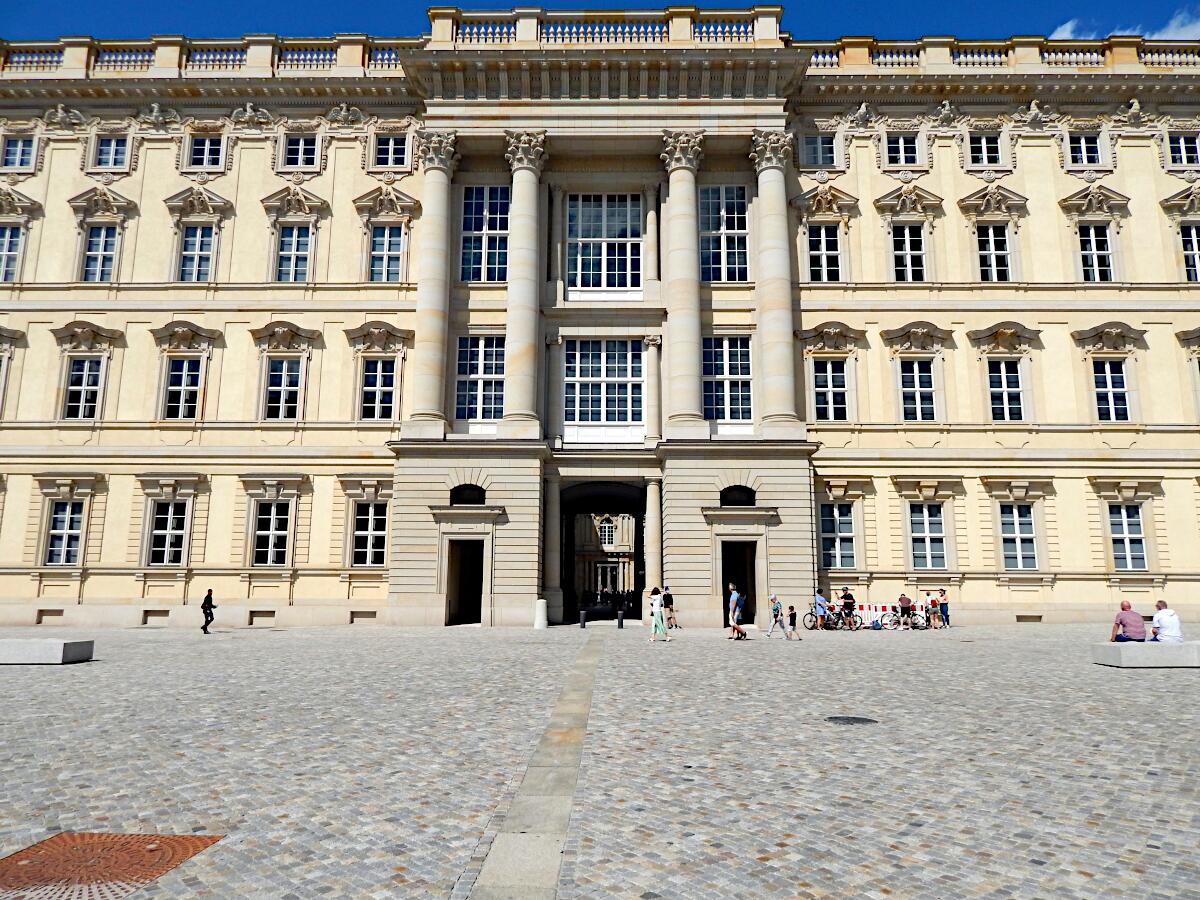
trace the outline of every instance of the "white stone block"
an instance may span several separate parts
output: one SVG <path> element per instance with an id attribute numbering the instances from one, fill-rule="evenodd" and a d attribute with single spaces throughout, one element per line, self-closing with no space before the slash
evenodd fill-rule
<path id="1" fill-rule="evenodd" d="M 1093 646 L 1093 662 L 1102 665 L 1124 668 L 1200 668 L 1200 641 L 1178 643 L 1152 642 L 1148 641 L 1144 643 L 1130 642 L 1097 644 Z"/>
<path id="2" fill-rule="evenodd" d="M 38 664 L 57 665 L 89 661 L 93 658 L 94 641 L 87 640 L 39 639 L 0 639 L 0 664 Z"/>

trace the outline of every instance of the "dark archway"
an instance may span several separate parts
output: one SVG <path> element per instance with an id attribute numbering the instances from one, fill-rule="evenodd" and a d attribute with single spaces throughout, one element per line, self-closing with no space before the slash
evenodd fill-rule
<path id="1" fill-rule="evenodd" d="M 753 507 L 756 503 L 756 491 L 746 486 L 737 485 L 724 488 L 720 493 L 720 507 Z"/>
<path id="2" fill-rule="evenodd" d="M 454 506 L 465 505 L 484 505 L 486 501 L 486 492 L 484 488 L 473 484 L 461 484 L 451 489 L 450 494 L 450 505 Z"/>
<path id="3" fill-rule="evenodd" d="M 587 482 L 563 487 L 561 494 L 562 563 L 563 621 L 568 623 L 578 621 L 580 609 L 587 609 L 590 618 L 610 618 L 615 616 L 617 608 L 624 608 L 627 617 L 639 617 L 641 613 L 641 596 L 645 587 L 644 543 L 645 490 L 642 485 L 616 482 Z M 632 584 L 625 584 L 625 590 L 613 592 L 595 589 L 594 579 L 583 578 L 576 565 L 596 565 L 590 560 L 579 561 L 583 549 L 576 546 L 576 518 L 582 515 L 601 515 L 616 519 L 624 515 L 631 516 L 635 525 L 632 558 Z M 580 589 L 581 581 L 588 586 Z"/>

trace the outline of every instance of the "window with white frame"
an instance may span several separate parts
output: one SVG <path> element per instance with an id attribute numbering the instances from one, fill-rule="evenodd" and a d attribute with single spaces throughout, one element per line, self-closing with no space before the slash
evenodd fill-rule
<path id="1" fill-rule="evenodd" d="M 56 500 L 51 503 L 47 523 L 45 564 L 49 566 L 72 566 L 80 564 L 83 539 L 83 529 L 85 500 Z"/>
<path id="2" fill-rule="evenodd" d="M 1097 358 L 1092 361 L 1097 418 L 1103 422 L 1122 422 L 1130 420 L 1130 411 L 1127 376 L 1124 359 L 1110 358 Z"/>
<path id="3" fill-rule="evenodd" d="M 992 421 L 1023 421 L 1024 415 L 1023 390 L 1020 359 L 989 359 L 988 364 L 989 401 Z"/>
<path id="4" fill-rule="evenodd" d="M 504 397 L 505 340 L 503 336 L 462 336 L 458 341 L 455 417 L 461 421 L 496 420 L 503 417 Z"/>
<path id="5" fill-rule="evenodd" d="M 564 366 L 564 418 L 566 423 L 640 423 L 642 419 L 642 345 L 640 340 L 611 339 L 605 340 L 572 340 L 565 341 Z"/>
<path id="6" fill-rule="evenodd" d="M 318 148 L 319 136 L 312 134 L 303 135 L 284 135 L 283 140 L 282 169 L 294 170 L 315 169 L 318 165 Z"/>
<path id="7" fill-rule="evenodd" d="M 1038 568 L 1036 541 L 1036 530 L 1033 505 L 1028 503 L 1001 503 L 999 508 L 1000 516 L 1001 545 L 1004 569 L 1009 570 L 1033 570 Z"/>
<path id="8" fill-rule="evenodd" d="M 707 282 L 748 282 L 748 236 L 746 188 L 742 186 L 710 186 L 701 188 L 699 194 L 701 280 Z"/>
<path id="9" fill-rule="evenodd" d="M 1190 283 L 1200 281 L 1200 225 L 1193 223 L 1185 223 L 1180 226 L 1180 231 L 1186 278 Z"/>
<path id="10" fill-rule="evenodd" d="M 17 279 L 23 234 L 23 227 L 16 224 L 0 225 L 0 282 L 13 282 Z"/>
<path id="11" fill-rule="evenodd" d="M 887 166 L 915 166 L 919 164 L 919 139 L 917 134 L 905 133 L 888 133 L 886 137 L 886 149 L 885 160 Z"/>
<path id="12" fill-rule="evenodd" d="M 400 224 L 378 224 L 371 227 L 371 242 L 368 278 L 372 282 L 400 282 L 402 277 L 406 228 Z"/>
<path id="13" fill-rule="evenodd" d="M 1100 165 L 1102 160 L 1100 135 L 1095 133 L 1070 133 L 1068 137 L 1068 162 L 1071 167 L 1088 167 Z"/>
<path id="14" fill-rule="evenodd" d="M 104 363 L 104 356 L 92 356 L 72 355 L 66 359 L 66 378 L 62 414 L 63 420 L 93 420 L 99 417 Z"/>
<path id="15" fill-rule="evenodd" d="M 116 262 L 118 238 L 118 226 L 110 224 L 87 226 L 84 243 L 82 266 L 82 280 L 86 282 L 113 282 Z"/>
<path id="16" fill-rule="evenodd" d="M 354 503 L 351 565 L 357 567 L 380 567 L 386 564 L 388 525 L 388 503 L 384 501 L 358 501 Z"/>
<path id="17" fill-rule="evenodd" d="M 460 279 L 465 282 L 507 282 L 509 215 L 512 189 L 508 186 L 466 186 L 463 192 L 462 235 Z"/>
<path id="18" fill-rule="evenodd" d="M 812 387 L 814 418 L 819 421 L 846 421 L 848 417 L 847 359 L 843 358 L 830 358 L 814 357 L 812 361 L 813 383 Z"/>
<path id="19" fill-rule="evenodd" d="M 276 263 L 276 282 L 303 282 L 308 280 L 312 231 L 312 226 L 307 224 L 279 224 L 278 229 L 278 243 Z"/>
<path id="20" fill-rule="evenodd" d="M 1080 224 L 1078 227 L 1081 271 L 1084 282 L 1110 282 L 1114 281 L 1113 264 L 1113 255 L 1108 224 Z"/>
<path id="21" fill-rule="evenodd" d="M 359 410 L 360 419 L 366 421 L 389 421 L 395 418 L 395 396 L 397 359 L 393 356 L 363 356 L 361 365 L 362 377 Z"/>
<path id="22" fill-rule="evenodd" d="M 703 339 L 702 360 L 703 394 L 703 414 L 705 419 L 711 421 L 749 421 L 752 416 L 750 338 L 745 336 L 735 337 L 707 337 Z"/>
<path id="23" fill-rule="evenodd" d="M 180 239 L 180 254 L 178 280 L 182 282 L 206 282 L 211 279 L 216 227 L 211 224 L 184 224 L 182 228 Z"/>
<path id="24" fill-rule="evenodd" d="M 291 504 L 290 500 L 258 500 L 255 504 L 252 559 L 252 566 L 283 566 L 287 564 L 290 539 L 290 524 Z"/>
<path id="25" fill-rule="evenodd" d="M 853 504 L 849 502 L 829 502 L 820 504 L 819 515 L 819 524 L 821 552 L 821 567 L 828 569 L 851 569 L 855 567 L 855 541 L 853 511 Z"/>
<path id="26" fill-rule="evenodd" d="M 968 138 L 969 150 L 969 166 L 982 168 L 999 166 L 1002 164 L 1001 135 L 992 133 L 971 133 Z"/>
<path id="27" fill-rule="evenodd" d="M 224 141 L 223 136 L 210 134 L 192 134 L 189 139 L 188 160 L 188 168 L 207 170 L 219 169 L 223 167 L 224 159 Z"/>
<path id="28" fill-rule="evenodd" d="M 914 569 L 946 569 L 945 530 L 943 516 L 944 507 L 942 503 L 909 502 L 909 525 L 911 545 L 912 565 Z"/>
<path id="29" fill-rule="evenodd" d="M 898 282 L 922 282 L 926 280 L 926 269 L 924 239 L 924 226 L 916 223 L 908 224 L 897 223 L 892 225 L 892 250 L 894 278 Z"/>
<path id="30" fill-rule="evenodd" d="M 610 519 L 604 519 L 598 525 L 598 535 L 600 544 L 605 547 L 614 545 L 616 536 L 615 523 Z"/>
<path id="31" fill-rule="evenodd" d="M 623 290 L 641 288 L 642 212 L 642 194 L 614 194 L 590 193 L 569 195 L 567 202 L 567 287 L 574 289 L 604 289 Z"/>
<path id="32" fill-rule="evenodd" d="M 810 134 L 804 135 L 801 144 L 801 165 L 806 168 L 830 168 L 836 166 L 837 157 L 836 146 L 836 136 L 832 134 Z"/>
<path id="33" fill-rule="evenodd" d="M 29 170 L 33 168 L 34 160 L 35 139 L 31 136 L 14 136 L 10 135 L 4 137 L 0 146 L 0 167 L 12 170 Z"/>
<path id="34" fill-rule="evenodd" d="M 151 503 L 147 564 L 151 566 L 184 566 L 187 535 L 188 509 L 189 505 L 186 500 L 156 500 Z"/>
<path id="35" fill-rule="evenodd" d="M 123 169 L 127 166 L 128 154 L 128 138 L 124 136 L 117 136 L 97 135 L 94 140 L 94 148 L 92 162 L 92 169 Z"/>
<path id="36" fill-rule="evenodd" d="M 1007 224 L 994 223 L 990 224 L 977 224 L 976 229 L 980 277 L 982 282 L 1007 282 L 1011 280 L 1011 265 L 1008 228 Z"/>
<path id="37" fill-rule="evenodd" d="M 197 355 L 181 355 L 171 354 L 166 357 L 162 419 L 167 420 L 193 420 L 198 418 L 203 359 Z"/>
<path id="38" fill-rule="evenodd" d="M 304 360 L 299 356 L 268 355 L 265 360 L 265 387 L 262 418 L 269 421 L 290 420 L 297 420 L 299 416 Z"/>
<path id="39" fill-rule="evenodd" d="M 396 169 L 405 168 L 408 163 L 407 153 L 408 139 L 406 134 L 375 134 L 374 141 L 373 168 L 378 169 Z"/>
<path id="40" fill-rule="evenodd" d="M 1137 503 L 1108 503 L 1109 528 L 1115 568 L 1119 571 L 1143 571 L 1147 569 L 1147 558 L 1142 519 L 1142 506 Z"/>
<path id="41" fill-rule="evenodd" d="M 930 358 L 904 358 L 899 361 L 901 410 L 903 421 L 935 421 L 937 414 L 936 390 L 934 372 L 934 360 Z"/>
<path id="42" fill-rule="evenodd" d="M 1177 167 L 1189 167 L 1200 166 L 1200 135 L 1193 133 L 1173 133 L 1169 135 L 1168 141 L 1170 164 Z"/>
<path id="43" fill-rule="evenodd" d="M 842 280 L 842 271 L 840 251 L 840 227 L 836 224 L 808 224 L 807 230 L 809 280 L 813 282 L 837 282 Z"/>

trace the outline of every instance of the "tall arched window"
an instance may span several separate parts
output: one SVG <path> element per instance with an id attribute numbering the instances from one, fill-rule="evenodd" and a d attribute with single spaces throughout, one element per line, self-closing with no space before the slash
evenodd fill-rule
<path id="1" fill-rule="evenodd" d="M 749 487 L 737 485 L 724 488 L 720 493 L 720 507 L 751 507 L 755 505 L 756 499 L 756 492 Z"/>
<path id="2" fill-rule="evenodd" d="M 461 505 L 483 505 L 486 501 L 486 492 L 482 487 L 471 484 L 463 484 L 450 489 L 450 505 L 454 506 Z"/>
<path id="3" fill-rule="evenodd" d="M 615 525 L 611 519 L 603 519 L 598 526 L 598 530 L 601 546 L 612 546 L 615 542 Z"/>

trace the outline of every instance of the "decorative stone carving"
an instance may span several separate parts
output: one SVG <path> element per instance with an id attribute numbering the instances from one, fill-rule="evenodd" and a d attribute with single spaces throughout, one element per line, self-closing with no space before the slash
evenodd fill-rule
<path id="1" fill-rule="evenodd" d="M 243 107 L 236 108 L 230 115 L 230 120 L 234 125 L 259 129 L 271 126 L 276 120 L 275 116 L 267 110 L 261 107 L 256 107 L 252 101 L 247 101 Z"/>
<path id="2" fill-rule="evenodd" d="M 857 209 L 857 198 L 829 184 L 819 184 L 815 187 L 794 198 L 791 203 L 799 211 L 802 222 L 826 220 L 835 220 L 841 223 L 843 230 L 848 230 L 851 217 Z"/>
<path id="3" fill-rule="evenodd" d="M 1177 229 L 1184 218 L 1200 217 L 1200 183 L 1193 183 L 1182 190 L 1165 198 L 1160 204 L 1171 221 Z"/>
<path id="4" fill-rule="evenodd" d="M 23 331 L 0 326 L 0 354 L 10 355 L 14 346 L 24 338 L 25 334 Z"/>
<path id="5" fill-rule="evenodd" d="M 251 335 L 261 350 L 310 350 L 322 336 L 319 330 L 301 328 L 293 323 L 283 320 L 278 320 L 251 331 Z"/>
<path id="6" fill-rule="evenodd" d="M 365 124 L 367 118 L 358 107 L 342 102 L 329 110 L 324 117 L 329 124 L 347 127 L 357 126 Z"/>
<path id="7" fill-rule="evenodd" d="M 387 500 L 391 498 L 393 490 L 393 477 L 388 473 L 346 473 L 337 475 L 338 480 L 347 499 L 354 501 L 374 502 Z"/>
<path id="8" fill-rule="evenodd" d="M 506 147 L 505 158 L 513 171 L 523 168 L 531 169 L 540 176 L 548 156 L 545 146 L 546 131 L 509 131 L 505 130 Z"/>
<path id="9" fill-rule="evenodd" d="M 89 121 L 87 117 L 77 109 L 69 108 L 60 103 L 46 111 L 42 117 L 42 121 L 49 127 L 64 130 L 70 130 L 85 125 Z"/>
<path id="10" fill-rule="evenodd" d="M 960 113 L 949 99 L 944 99 L 939 105 L 931 118 L 932 123 L 943 128 L 953 126 L 960 117 Z"/>
<path id="11" fill-rule="evenodd" d="M 926 321 L 913 321 L 899 328 L 881 331 L 880 335 L 885 344 L 895 353 L 911 351 L 938 352 L 952 339 L 952 331 L 943 329 Z"/>
<path id="12" fill-rule="evenodd" d="M 1012 117 L 1014 121 L 1033 129 L 1039 129 L 1059 118 L 1058 114 L 1052 112 L 1048 109 L 1043 109 L 1038 100 L 1032 99 L 1028 105 L 1020 108 Z"/>
<path id="13" fill-rule="evenodd" d="M 107 351 L 112 349 L 123 336 L 121 330 L 110 329 L 82 320 L 77 320 L 51 331 L 62 351 Z"/>
<path id="14" fill-rule="evenodd" d="M 859 128 L 867 128 L 875 118 L 867 102 L 863 101 L 855 111 L 848 115 L 847 120 L 850 125 Z"/>
<path id="15" fill-rule="evenodd" d="M 75 213 L 77 225 L 81 230 L 86 222 L 101 221 L 113 222 L 123 228 L 135 208 L 134 203 L 104 185 L 98 185 L 66 201 Z"/>
<path id="16" fill-rule="evenodd" d="M 996 353 L 1010 353 L 1023 354 L 1029 351 L 1030 347 L 1038 340 L 1040 330 L 1028 328 L 1014 321 L 1004 321 L 985 329 L 967 331 L 967 337 L 983 354 Z"/>
<path id="17" fill-rule="evenodd" d="M 38 485 L 39 493 L 46 497 L 60 500 L 83 499 L 93 495 L 104 483 L 104 476 L 98 473 L 46 473 L 33 476 Z"/>
<path id="18" fill-rule="evenodd" d="M 198 473 L 147 473 L 136 476 L 145 495 L 150 499 L 167 501 L 188 499 L 194 496 L 199 488 L 206 480 L 206 475 Z"/>
<path id="19" fill-rule="evenodd" d="M 865 345 L 866 332 L 849 326 L 839 321 L 828 321 L 808 329 L 795 330 L 794 335 L 801 343 L 806 352 L 852 352 Z"/>
<path id="20" fill-rule="evenodd" d="M 870 476 L 848 475 L 841 475 L 837 476 L 827 476 L 819 479 L 819 485 L 823 487 L 825 493 L 830 499 L 850 501 L 863 499 L 867 495 L 873 491 L 873 481 Z"/>
<path id="21" fill-rule="evenodd" d="M 1187 352 L 1194 357 L 1200 357 L 1200 328 L 1195 328 L 1176 332 L 1176 336 Z"/>
<path id="22" fill-rule="evenodd" d="M 344 330 L 353 350 L 359 352 L 404 353 L 406 346 L 412 341 L 414 334 L 411 330 L 398 328 L 390 323 L 377 320 L 372 320 L 354 328 Z"/>
<path id="23" fill-rule="evenodd" d="M 1120 106 L 1117 112 L 1113 114 L 1112 118 L 1114 122 L 1122 122 L 1132 126 L 1136 126 L 1144 123 L 1146 119 L 1142 111 L 1140 103 L 1136 97 L 1132 97 L 1127 103 Z"/>
<path id="24" fill-rule="evenodd" d="M 905 499 L 929 502 L 948 500 L 963 493 L 962 478 L 893 476 L 891 480 L 898 495 Z"/>
<path id="25" fill-rule="evenodd" d="M 703 156 L 704 130 L 674 130 L 664 129 L 662 133 L 664 149 L 659 158 L 664 162 L 668 172 L 682 167 L 696 172 Z"/>
<path id="26" fill-rule="evenodd" d="M 159 103 L 153 102 L 148 109 L 144 110 L 137 115 L 136 121 L 140 124 L 155 130 L 165 130 L 168 125 L 180 125 L 182 120 L 178 112 L 173 108 L 168 107 L 164 109 Z"/>
<path id="27" fill-rule="evenodd" d="M 1053 493 L 1053 479 L 1033 476 L 1024 476 L 1015 478 L 1011 476 L 982 476 L 981 480 L 985 489 L 994 500 L 1019 502 L 1039 499 Z"/>
<path id="28" fill-rule="evenodd" d="M 1093 184 L 1060 200 L 1059 204 L 1076 230 L 1081 220 L 1096 218 L 1109 220 L 1119 231 L 1121 219 L 1128 211 L 1129 198 L 1103 185 Z"/>
<path id="29" fill-rule="evenodd" d="M 785 168 L 793 156 L 794 137 L 789 131 L 754 129 L 751 140 L 751 149 L 749 157 L 754 164 L 757 173 L 769 168 Z"/>
<path id="30" fill-rule="evenodd" d="M 292 217 L 314 219 L 326 212 L 328 208 L 327 202 L 296 185 L 290 185 L 265 198 L 261 201 L 273 225 L 281 219 Z"/>
<path id="31" fill-rule="evenodd" d="M 171 216 L 176 230 L 180 228 L 183 221 L 188 219 L 197 220 L 203 219 L 218 223 L 221 219 L 232 211 L 232 204 L 210 190 L 199 186 L 193 186 L 167 198 L 164 202 Z"/>
<path id="32" fill-rule="evenodd" d="M 647 335 L 643 337 L 642 342 L 645 347 L 653 347 L 657 348 L 661 346 L 662 340 L 661 335 Z M 556 336 L 556 343 L 561 343 L 561 337 Z"/>
<path id="33" fill-rule="evenodd" d="M 150 331 L 161 350 L 190 350 L 208 352 L 221 337 L 220 330 L 207 329 L 185 320 L 175 320 L 165 325 Z"/>
<path id="34" fill-rule="evenodd" d="M 1026 213 L 1028 198 L 1000 184 L 993 183 L 960 199 L 958 205 L 973 230 L 980 219 L 1007 219 L 1013 224 L 1014 229 L 1019 228 L 1020 217 Z"/>
<path id="35" fill-rule="evenodd" d="M 890 227 L 892 220 L 896 218 L 922 218 L 932 226 L 936 214 L 941 208 L 942 198 L 914 184 L 904 184 L 875 200 L 874 205 L 881 214 L 885 226 Z"/>
<path id="36" fill-rule="evenodd" d="M 452 176 L 461 157 L 456 150 L 457 132 L 453 130 L 441 130 L 421 129 L 416 132 L 415 155 L 422 169 L 439 168 L 447 171 Z"/>
<path id="37" fill-rule="evenodd" d="M 299 473 L 258 473 L 238 475 L 246 494 L 252 499 L 272 501 L 294 499 L 299 495 L 308 481 L 308 475 Z"/>
<path id="38" fill-rule="evenodd" d="M 1148 479 L 1126 478 L 1115 476 L 1089 476 L 1089 480 L 1097 496 L 1104 500 L 1124 502 L 1143 502 L 1163 493 L 1161 479 L 1152 478 Z"/>
<path id="39" fill-rule="evenodd" d="M 419 203 L 390 184 L 384 184 L 379 187 L 357 198 L 353 202 L 364 225 L 369 226 L 372 222 L 387 220 L 407 223 L 419 212 Z"/>
<path id="40" fill-rule="evenodd" d="M 22 225 L 26 225 L 40 206 L 37 202 L 7 185 L 0 184 L 0 218 L 13 219 L 18 220 Z"/>
<path id="41" fill-rule="evenodd" d="M 1089 329 L 1072 331 L 1071 336 L 1085 352 L 1126 352 L 1134 350 L 1142 341 L 1147 331 L 1134 328 L 1123 322 L 1110 321 Z"/>

